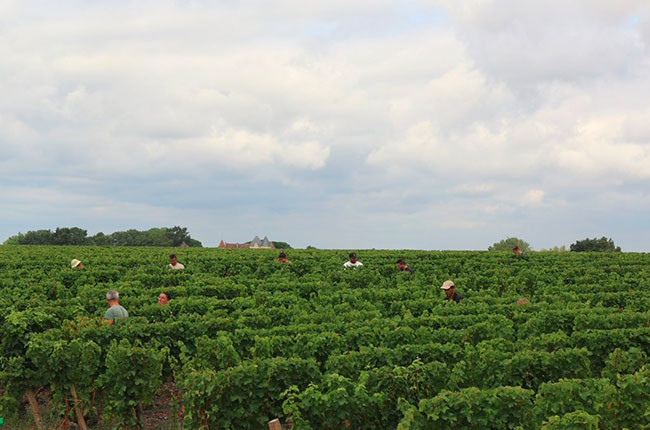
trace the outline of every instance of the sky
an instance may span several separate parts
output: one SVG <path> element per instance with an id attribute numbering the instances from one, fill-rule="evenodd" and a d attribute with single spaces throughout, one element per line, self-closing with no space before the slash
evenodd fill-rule
<path id="1" fill-rule="evenodd" d="M 523 239 L 539 250 L 594 237 L 609 236 L 625 251 L 650 251 L 650 2 L 643 0 L 464 0 L 196 1 L 28 1 L 0 0 L 0 242 L 21 231 L 78 226 L 94 233 L 181 225 L 206 246 L 247 241 L 257 234 L 305 248 L 482 249 L 512 235 Z"/>

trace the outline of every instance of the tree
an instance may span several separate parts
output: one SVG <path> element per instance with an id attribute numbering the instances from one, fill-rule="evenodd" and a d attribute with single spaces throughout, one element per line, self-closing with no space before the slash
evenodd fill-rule
<path id="1" fill-rule="evenodd" d="M 25 233 L 20 243 L 20 244 L 25 245 L 53 245 L 53 233 L 49 230 L 38 230 L 36 231 L 29 231 Z"/>
<path id="2" fill-rule="evenodd" d="M 55 231 L 52 235 L 52 243 L 55 245 L 84 245 L 88 243 L 87 234 L 87 230 L 84 230 L 77 227 L 67 228 L 63 228 L 57 227 Z"/>
<path id="3" fill-rule="evenodd" d="M 187 243 L 189 246 L 190 247 L 202 247 L 202 243 L 199 240 L 192 238 L 191 237 Z"/>
<path id="4" fill-rule="evenodd" d="M 288 243 L 279 241 L 272 241 L 275 247 L 275 248 L 280 249 L 292 249 L 292 248 Z"/>
<path id="5" fill-rule="evenodd" d="M 134 229 L 130 229 L 126 231 L 121 231 L 115 232 L 110 235 L 111 236 L 113 245 L 120 246 L 145 246 L 148 244 L 143 241 L 139 231 Z"/>
<path id="6" fill-rule="evenodd" d="M 167 230 L 167 235 L 171 242 L 171 246 L 180 246 L 184 242 L 189 245 L 190 239 L 191 239 L 186 227 L 175 226 L 172 228 Z"/>
<path id="7" fill-rule="evenodd" d="M 511 251 L 516 245 L 523 251 L 527 251 L 531 250 L 530 244 L 523 240 L 515 237 L 510 237 L 494 244 L 492 246 L 488 247 L 488 251 Z"/>
<path id="8" fill-rule="evenodd" d="M 579 240 L 574 243 L 570 245 L 570 251 L 579 252 L 621 252 L 621 248 L 616 246 L 611 238 L 607 238 L 603 236 L 602 238 L 598 239 L 597 238 L 591 239 L 588 238 L 583 240 Z"/>
<path id="9" fill-rule="evenodd" d="M 86 230 L 77 227 L 67 228 L 58 227 L 54 232 L 47 230 L 28 231 L 24 234 L 20 233 L 7 239 L 3 244 L 14 245 L 92 245 L 105 246 L 109 245 L 118 246 L 159 246 L 168 247 L 179 246 L 184 242 L 191 247 L 202 247 L 201 242 L 190 237 L 186 227 L 176 226 L 172 228 L 163 227 L 150 229 L 146 231 L 141 231 L 133 229 L 115 232 L 109 235 L 100 232 L 93 236 L 88 237 Z"/>
<path id="10" fill-rule="evenodd" d="M 563 246 L 555 246 L 551 248 L 546 249 L 546 248 L 541 249 L 540 251 L 547 252 L 566 252 L 568 251 L 565 245 L 561 245 Z"/>
<path id="11" fill-rule="evenodd" d="M 10 237 L 5 240 L 3 244 L 6 245 L 20 245 L 22 240 L 24 239 L 24 235 L 23 234 L 19 232 L 17 235 L 13 236 Z"/>
<path id="12" fill-rule="evenodd" d="M 94 245 L 99 246 L 103 246 L 112 245 L 111 239 L 111 235 L 107 236 L 103 233 L 99 231 L 96 235 L 89 237 L 89 241 Z"/>

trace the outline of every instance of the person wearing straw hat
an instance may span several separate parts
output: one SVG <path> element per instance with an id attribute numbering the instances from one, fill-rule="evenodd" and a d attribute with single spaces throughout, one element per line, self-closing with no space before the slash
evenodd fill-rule
<path id="1" fill-rule="evenodd" d="M 83 265 L 80 260 L 79 260 L 75 258 L 71 260 L 71 268 L 83 268 Z"/>
<path id="2" fill-rule="evenodd" d="M 456 291 L 454 282 L 450 280 L 445 280 L 441 287 L 445 292 L 445 300 L 449 301 L 454 300 L 457 304 L 461 300 L 465 298 L 465 296 L 461 294 Z"/>

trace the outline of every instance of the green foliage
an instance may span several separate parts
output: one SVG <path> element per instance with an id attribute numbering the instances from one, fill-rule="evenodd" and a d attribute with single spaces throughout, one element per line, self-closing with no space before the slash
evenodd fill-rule
<path id="1" fill-rule="evenodd" d="M 514 247 L 518 246 L 522 251 L 527 251 L 532 250 L 530 246 L 525 240 L 514 237 L 510 237 L 499 242 L 495 243 L 491 246 L 488 247 L 488 251 L 512 251 Z"/>
<path id="2" fill-rule="evenodd" d="M 115 340 L 111 342 L 106 355 L 105 370 L 98 380 L 99 385 L 103 388 L 104 396 L 104 414 L 115 421 L 118 425 L 127 426 L 140 426 L 141 424 L 134 409 L 141 403 L 148 404 L 153 400 L 155 392 L 161 384 L 162 370 L 168 350 L 164 348 L 160 348 L 154 343 L 144 345 L 137 341 L 133 343 L 126 339 L 119 341 Z"/>
<path id="3" fill-rule="evenodd" d="M 421 400 L 417 408 L 403 405 L 405 418 L 399 425 L 399 429 L 464 428 L 497 429 L 515 429 L 526 427 L 532 413 L 534 392 L 517 387 L 504 386 L 491 389 L 481 389 L 474 387 L 467 388 L 460 391 L 443 391 L 435 397 Z"/>
<path id="4" fill-rule="evenodd" d="M 186 242 L 189 247 L 202 247 L 202 243 L 198 240 L 190 237 L 189 239 L 190 240 Z"/>
<path id="5" fill-rule="evenodd" d="M 87 237 L 87 231 L 76 227 L 70 228 L 57 228 L 54 232 L 47 230 L 28 231 L 24 234 L 20 233 L 7 239 L 3 244 L 10 245 L 86 245 L 109 246 L 157 246 L 176 247 L 184 243 L 190 247 L 202 247 L 201 242 L 190 237 L 186 227 L 175 226 L 171 228 L 153 228 L 146 231 L 140 231 L 133 229 L 115 232 L 109 235 L 100 232 L 93 236 Z"/>
<path id="6" fill-rule="evenodd" d="M 177 386 L 182 395 L 182 399 L 186 411 L 184 424 L 189 428 L 263 428 L 268 421 L 282 415 L 281 394 L 292 386 L 304 387 L 310 380 L 320 380 L 320 373 L 314 360 L 307 359 L 277 357 L 263 360 L 250 360 L 238 365 L 219 370 L 207 368 L 201 370 L 186 368 L 177 374 Z"/>
<path id="7" fill-rule="evenodd" d="M 16 235 L 8 238 L 3 242 L 3 245 L 19 245 L 24 240 L 24 236 L 21 232 Z"/>
<path id="8" fill-rule="evenodd" d="M 597 416 L 591 415 L 581 410 L 567 413 L 561 416 L 562 417 L 556 415 L 549 418 L 549 420 L 544 423 L 541 428 L 543 430 L 599 430 L 599 417 Z"/>
<path id="9" fill-rule="evenodd" d="M 156 392 L 173 392 L 172 403 L 185 414 L 183 428 L 263 428 L 270 419 L 292 420 L 295 428 L 415 429 L 456 428 L 643 428 L 649 424 L 650 396 L 650 256 L 636 253 L 533 253 L 523 260 L 504 253 L 363 250 L 363 268 L 345 271 L 341 265 L 347 253 L 339 250 L 292 250 L 292 265 L 276 264 L 277 250 L 183 249 L 181 257 L 189 269 L 171 272 L 161 265 L 161 250 L 151 248 L 26 246 L 0 246 L 0 416 L 18 414 L 27 389 L 47 394 L 55 416 L 73 419 L 71 394 L 74 386 L 83 413 L 102 426 L 138 426 L 138 404 L 146 408 Z M 102 321 L 106 290 L 116 288 L 131 316 L 112 326 Z M 467 298 L 458 304 L 444 301 L 440 283 L 450 278 Z M 405 277 L 394 268 L 397 257 L 406 258 L 417 270 L 416 277 Z M 70 254 L 88 263 L 82 271 L 69 269 Z M 159 291 L 168 291 L 173 299 L 165 306 L 157 305 Z M 516 304 L 522 296 L 531 299 L 525 306 Z"/>
<path id="10" fill-rule="evenodd" d="M 4 319 L 0 328 L 0 380 L 10 388 L 15 387 L 21 392 L 28 387 L 38 387 L 44 384 L 44 375 L 40 368 L 26 356 L 30 335 L 54 327 L 58 324 L 56 316 L 39 309 L 28 309 L 23 311 L 14 310 L 9 312 Z"/>
<path id="11" fill-rule="evenodd" d="M 541 249 L 540 252 L 567 252 L 568 250 L 566 246 L 564 245 L 560 245 L 562 246 L 555 246 L 551 248 L 546 249 L 546 248 Z"/>
<path id="12" fill-rule="evenodd" d="M 20 233 L 7 239 L 3 244 L 12 245 L 83 245 L 92 244 L 91 240 L 87 237 L 87 231 L 77 227 L 67 228 L 57 227 L 55 231 L 43 230 L 29 231 L 24 234 Z"/>
<path id="13" fill-rule="evenodd" d="M 192 369 L 202 369 L 204 368 L 222 370 L 240 364 L 241 360 L 239 355 L 235 349 L 230 338 L 224 335 L 220 335 L 214 339 L 204 336 L 193 339 L 196 346 L 196 351 L 190 351 L 188 347 L 182 346 L 180 358 L 185 366 Z"/>
<path id="14" fill-rule="evenodd" d="M 292 249 L 292 248 L 288 243 L 279 241 L 272 241 L 276 249 Z"/>
<path id="15" fill-rule="evenodd" d="M 82 245 L 87 244 L 88 241 L 86 237 L 87 235 L 87 231 L 76 227 L 70 228 L 63 228 L 57 227 L 53 235 L 53 245 Z"/>
<path id="16" fill-rule="evenodd" d="M 619 374 L 632 374 L 639 370 L 648 362 L 647 355 L 643 350 L 633 347 L 626 351 L 619 348 L 616 348 L 610 355 L 602 371 L 602 376 L 614 381 Z"/>
<path id="17" fill-rule="evenodd" d="M 310 428 L 314 426 L 322 428 L 343 428 L 347 427 L 363 429 L 377 428 L 381 426 L 379 411 L 379 406 L 384 397 L 381 393 L 370 394 L 362 381 L 357 383 L 345 377 L 335 374 L 327 374 L 321 384 L 311 384 L 301 392 L 295 386 L 285 392 L 287 399 L 283 404 L 283 409 L 286 414 L 292 417 L 297 428 Z"/>
<path id="18" fill-rule="evenodd" d="M 28 245 L 53 245 L 53 233 L 49 230 L 39 230 L 35 231 L 29 231 L 24 234 L 20 233 L 7 239 L 3 244 Z"/>
<path id="19" fill-rule="evenodd" d="M 613 239 L 604 237 L 597 239 L 598 238 L 579 240 L 574 243 L 570 245 L 570 251 L 579 252 L 621 252 L 621 248 L 616 246 L 615 245 Z"/>
<path id="20" fill-rule="evenodd" d="M 92 390 L 100 369 L 101 347 L 92 341 L 85 341 L 79 338 L 74 338 L 70 340 L 59 338 L 58 333 L 51 331 L 34 335 L 29 344 L 27 355 L 38 368 L 49 383 L 54 395 L 54 399 L 61 410 L 71 415 L 72 410 L 68 408 L 66 399 L 71 397 L 71 393 L 78 397 L 80 410 L 85 410 L 90 404 Z"/>

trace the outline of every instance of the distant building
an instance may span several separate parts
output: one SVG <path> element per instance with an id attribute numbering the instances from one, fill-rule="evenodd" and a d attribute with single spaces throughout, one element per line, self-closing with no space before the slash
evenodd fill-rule
<path id="1" fill-rule="evenodd" d="M 247 243 L 243 243 L 241 244 L 239 243 L 226 243 L 222 240 L 221 240 L 218 246 L 218 248 L 248 248 L 251 246 Z"/>
<path id="2" fill-rule="evenodd" d="M 183 248 L 189 247 L 189 246 L 184 240 L 180 245 L 180 247 L 185 247 Z"/>
<path id="3" fill-rule="evenodd" d="M 261 240 L 257 235 L 250 242 L 246 243 L 227 243 L 221 240 L 217 248 L 242 248 L 265 249 L 274 249 L 275 245 L 266 236 Z"/>
<path id="4" fill-rule="evenodd" d="M 265 235 L 264 239 L 260 240 L 258 236 L 255 236 L 253 240 L 250 243 L 250 248 L 270 249 L 275 248 L 275 246 Z"/>

